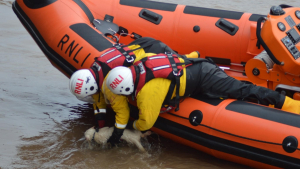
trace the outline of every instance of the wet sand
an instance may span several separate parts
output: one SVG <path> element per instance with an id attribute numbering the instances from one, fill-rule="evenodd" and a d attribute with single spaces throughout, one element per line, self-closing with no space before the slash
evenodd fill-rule
<path id="1" fill-rule="evenodd" d="M 232 168 L 248 168 L 241 165 L 222 160 L 193 149 L 154 135 L 143 143 L 149 151 L 149 155 L 140 154 L 135 147 L 124 145 L 117 149 L 106 149 L 101 147 L 89 150 L 83 136 L 84 131 L 93 125 L 93 111 L 90 105 L 80 102 L 70 94 L 68 86 L 68 78 L 53 67 L 21 24 L 11 8 L 12 0 L 0 0 L 0 89 L 0 168 L 106 168 L 147 168 L 151 169 L 172 168 L 180 169 L 187 168 L 219 169 Z M 263 0 L 256 2 L 244 0 L 226 0 L 222 1 L 210 0 L 157 0 L 163 2 L 222 9 L 260 14 L 268 14 L 270 6 L 282 4 L 300 6 L 300 2 L 295 0 Z"/>

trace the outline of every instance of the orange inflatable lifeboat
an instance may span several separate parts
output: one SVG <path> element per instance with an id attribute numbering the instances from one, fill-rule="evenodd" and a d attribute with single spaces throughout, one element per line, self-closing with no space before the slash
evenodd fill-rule
<path id="1" fill-rule="evenodd" d="M 129 0 L 116 0 L 112 1 L 102 0 L 97 1 L 63 0 L 16 0 L 12 6 L 15 13 L 23 25 L 53 65 L 68 77 L 77 69 L 88 68 L 94 62 L 94 58 L 101 55 L 105 50 L 113 45 L 118 41 L 127 44 L 140 36 L 152 37 L 162 41 L 181 54 L 188 53 L 196 50 L 200 52 L 202 57 L 211 57 L 219 64 L 226 65 L 231 69 L 236 66 L 243 70 L 243 64 L 261 52 L 263 48 L 257 49 L 256 27 L 258 15 L 252 14 L 219 10 L 147 1 Z M 159 117 L 152 130 L 163 136 L 202 151 L 219 158 L 258 168 L 300 168 L 300 147 L 298 141 L 300 137 L 300 116 L 257 104 L 230 99 L 222 100 L 204 98 L 200 97 L 187 98 L 182 102 L 180 110 L 176 112 L 162 113 Z M 247 76 L 240 71 L 233 71 L 238 74 L 231 74 L 236 78 L 247 80 Z M 133 107 L 133 111 L 137 112 L 136 107 Z"/>

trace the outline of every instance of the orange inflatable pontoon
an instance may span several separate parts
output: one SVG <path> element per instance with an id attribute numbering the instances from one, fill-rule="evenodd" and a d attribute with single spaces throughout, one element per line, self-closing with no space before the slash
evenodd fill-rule
<path id="1" fill-rule="evenodd" d="M 253 61 L 248 67 L 252 71 L 244 73 L 244 65 L 265 49 L 257 46 L 257 20 L 261 15 L 172 4 L 138 0 L 100 0 L 96 1 L 80 0 L 16 0 L 13 4 L 13 9 L 21 22 L 52 64 L 68 77 L 76 70 L 90 67 L 94 61 L 94 58 L 99 56 L 108 48 L 118 42 L 127 44 L 140 37 L 152 37 L 160 40 L 179 53 L 183 54 L 198 50 L 202 57 L 210 57 L 221 66 L 225 66 L 235 71 L 227 71 L 233 77 L 251 82 L 251 78 L 256 78 L 261 76 L 254 76 L 250 78 L 246 74 L 251 73 L 256 66 Z M 180 110 L 176 112 L 162 113 L 159 117 L 152 130 L 165 137 L 207 153 L 215 157 L 258 168 L 300 168 L 300 147 L 298 141 L 300 137 L 300 116 L 272 108 L 263 106 L 253 103 L 230 99 L 222 100 L 204 98 L 200 97 L 187 98 L 181 103 Z M 293 15 L 295 31 L 290 32 L 297 41 L 297 25 L 300 21 Z M 268 86 L 267 81 L 253 81 L 262 85 Z M 264 25 L 261 31 L 261 37 L 266 40 L 264 36 Z M 293 42 L 295 47 L 299 49 L 298 42 Z M 295 14 L 294 7 L 290 12 Z"/>

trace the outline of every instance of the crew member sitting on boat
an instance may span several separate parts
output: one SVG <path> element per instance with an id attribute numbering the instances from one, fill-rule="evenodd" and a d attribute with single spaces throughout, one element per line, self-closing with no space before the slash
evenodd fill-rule
<path id="1" fill-rule="evenodd" d="M 143 131 L 150 129 L 154 124 L 161 112 L 167 111 L 173 108 L 179 110 L 179 98 L 182 97 L 196 95 L 205 95 L 212 98 L 230 98 L 243 100 L 255 98 L 260 104 L 267 105 L 272 105 L 277 108 L 294 113 L 299 114 L 300 110 L 300 102 L 292 99 L 270 89 L 243 82 L 235 79 L 229 76 L 216 65 L 204 59 L 199 58 L 195 59 L 184 59 L 177 57 L 171 53 L 160 54 L 141 59 L 129 67 L 120 66 L 112 69 L 104 80 L 102 88 L 106 100 L 110 102 L 112 109 L 117 113 L 116 117 L 127 116 L 126 119 L 129 118 L 129 111 L 127 99 L 135 98 L 139 113 L 139 118 L 133 122 L 128 122 L 127 127 Z M 123 132 L 123 128 L 117 128 L 114 132 L 111 138 L 117 144 Z"/>
<path id="2" fill-rule="evenodd" d="M 113 68 L 117 66 L 131 66 L 135 62 L 143 58 L 148 56 L 155 55 L 155 53 L 174 52 L 173 50 L 163 43 L 159 41 L 152 38 L 144 37 L 146 38 L 141 38 L 134 41 L 128 45 L 117 44 L 113 47 L 108 49 L 100 56 L 96 58 L 93 64 L 90 69 L 82 69 L 77 71 L 71 76 L 70 81 L 70 89 L 72 93 L 80 100 L 88 102 L 93 103 L 95 117 L 96 123 L 96 128 L 101 128 L 105 126 L 106 104 L 103 94 L 103 91 L 101 91 L 103 81 L 109 71 Z M 115 127 L 123 130 L 128 122 L 129 116 L 127 113 L 129 110 L 127 105 L 124 111 L 122 106 L 117 108 L 117 112 L 121 111 L 123 113 L 118 113 L 116 116 L 116 120 Z M 126 105 L 127 101 L 121 99 L 124 97 L 120 97 L 116 96 L 118 97 L 113 98 L 115 104 Z M 199 57 L 199 52 L 193 52 L 189 54 L 182 56 L 177 54 L 176 56 L 183 57 L 195 58 Z M 111 93 L 108 89 L 107 91 Z M 110 143 L 114 144 L 113 142 Z"/>

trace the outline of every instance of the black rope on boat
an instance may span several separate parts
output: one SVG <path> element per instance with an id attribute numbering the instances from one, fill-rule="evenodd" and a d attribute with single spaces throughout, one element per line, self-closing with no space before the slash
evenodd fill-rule
<path id="1" fill-rule="evenodd" d="M 226 134 L 237 137 L 249 140 L 263 143 L 276 145 L 283 146 L 283 145 L 284 144 L 271 142 L 259 140 L 246 137 L 241 136 L 227 132 L 217 129 L 214 128 L 203 124 L 199 124 L 199 126 L 202 126 L 216 131 Z M 189 120 L 189 118 L 184 117 L 168 112 L 168 114 L 184 119 Z M 288 146 L 297 150 L 300 150 L 300 148 L 299 148 L 292 146 Z"/>

